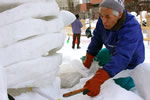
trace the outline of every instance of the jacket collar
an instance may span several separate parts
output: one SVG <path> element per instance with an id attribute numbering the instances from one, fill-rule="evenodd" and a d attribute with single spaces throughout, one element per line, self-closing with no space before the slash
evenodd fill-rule
<path id="1" fill-rule="evenodd" d="M 124 11 L 122 16 L 115 25 L 112 29 L 109 29 L 113 31 L 118 31 L 122 26 L 124 23 L 126 19 L 126 12 Z"/>

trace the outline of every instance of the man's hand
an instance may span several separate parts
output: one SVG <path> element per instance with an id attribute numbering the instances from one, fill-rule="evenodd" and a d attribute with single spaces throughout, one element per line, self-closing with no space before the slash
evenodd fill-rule
<path id="1" fill-rule="evenodd" d="M 90 54 L 88 53 L 87 52 L 86 57 L 83 63 L 84 66 L 89 69 L 91 65 L 94 58 L 95 57 Z"/>
<path id="2" fill-rule="evenodd" d="M 87 88 L 89 92 L 88 93 L 87 95 L 92 97 L 97 96 L 100 92 L 100 88 L 103 83 L 108 79 L 110 78 L 109 74 L 103 69 L 99 68 L 95 75 L 89 80 L 88 80 L 84 86 L 84 88 Z"/>

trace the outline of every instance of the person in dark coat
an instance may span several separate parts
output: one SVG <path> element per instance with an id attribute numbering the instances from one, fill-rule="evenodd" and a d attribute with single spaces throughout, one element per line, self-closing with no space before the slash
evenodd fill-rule
<path id="1" fill-rule="evenodd" d="M 85 34 L 87 37 L 88 38 L 92 37 L 91 28 L 91 26 L 90 26 L 85 30 Z"/>
<path id="2" fill-rule="evenodd" d="M 138 22 L 135 18 L 134 16 L 129 13 L 124 8 L 124 0 L 104 0 L 100 3 L 99 8 L 100 16 L 96 25 L 96 27 L 93 33 L 93 36 L 87 50 L 86 57 L 86 58 L 83 63 L 86 68 L 90 68 L 92 62 L 94 57 L 98 54 L 98 52 L 102 49 L 103 45 L 107 48 L 111 56 L 110 59 L 107 64 L 103 65 L 103 67 L 98 69 L 95 75 L 89 80 L 88 80 L 84 86 L 89 91 L 87 95 L 92 97 L 97 96 L 100 92 L 100 88 L 103 83 L 110 78 L 115 76 L 115 75 L 123 70 L 128 69 L 133 69 L 138 65 L 144 62 L 145 56 L 145 49 L 143 41 L 143 37 L 140 24 Z"/>

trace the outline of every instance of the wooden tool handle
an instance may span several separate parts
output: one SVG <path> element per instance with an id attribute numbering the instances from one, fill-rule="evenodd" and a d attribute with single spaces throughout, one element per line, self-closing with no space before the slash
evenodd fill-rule
<path id="1" fill-rule="evenodd" d="M 81 89 L 76 90 L 63 94 L 63 97 L 68 97 L 82 92 L 87 91 L 87 92 L 89 91 L 85 88 L 81 88 Z"/>

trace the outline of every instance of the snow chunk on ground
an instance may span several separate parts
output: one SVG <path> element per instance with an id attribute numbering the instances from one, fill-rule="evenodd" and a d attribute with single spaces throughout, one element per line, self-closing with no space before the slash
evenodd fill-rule
<path id="1" fill-rule="evenodd" d="M 76 59 L 72 60 L 71 62 L 62 64 L 61 63 L 60 68 L 58 72 L 59 73 L 57 73 L 61 80 L 61 88 L 70 88 L 74 86 L 79 83 L 81 78 L 90 76 L 91 74 L 95 73 L 98 67 L 98 64 L 92 63 L 91 68 L 89 69 L 85 68 L 81 61 L 80 61 Z"/>
<path id="2" fill-rule="evenodd" d="M 17 96 L 16 95 L 15 100 L 31 100 L 32 97 L 32 100 L 50 100 L 46 98 L 35 92 L 28 92 L 30 93 L 26 93 L 19 95 L 21 96 Z"/>
<path id="3" fill-rule="evenodd" d="M 133 70 L 132 76 L 134 80 L 135 84 L 139 94 L 140 95 L 145 99 L 143 100 L 150 100 L 150 94 L 149 96 L 150 90 L 150 77 L 149 79 L 150 73 L 150 63 L 143 63 L 139 65 Z"/>
<path id="4" fill-rule="evenodd" d="M 56 77 L 51 84 L 48 85 L 44 87 L 38 88 L 32 88 L 32 92 L 24 93 L 23 93 L 20 95 L 15 97 L 15 100 L 32 100 L 30 99 L 35 100 L 59 100 L 61 96 L 60 95 L 60 79 L 57 77 Z"/>
<path id="5" fill-rule="evenodd" d="M 145 100 L 141 98 L 141 97 L 134 93 L 130 91 L 128 91 L 121 87 L 115 83 L 114 82 L 114 81 L 110 79 L 110 80 L 107 81 L 102 85 L 101 90 L 100 96 L 99 94 L 97 97 L 93 98 L 93 100 Z"/>
<path id="6" fill-rule="evenodd" d="M 7 91 L 7 76 L 6 71 L 0 64 L 0 100 L 8 100 Z"/>

